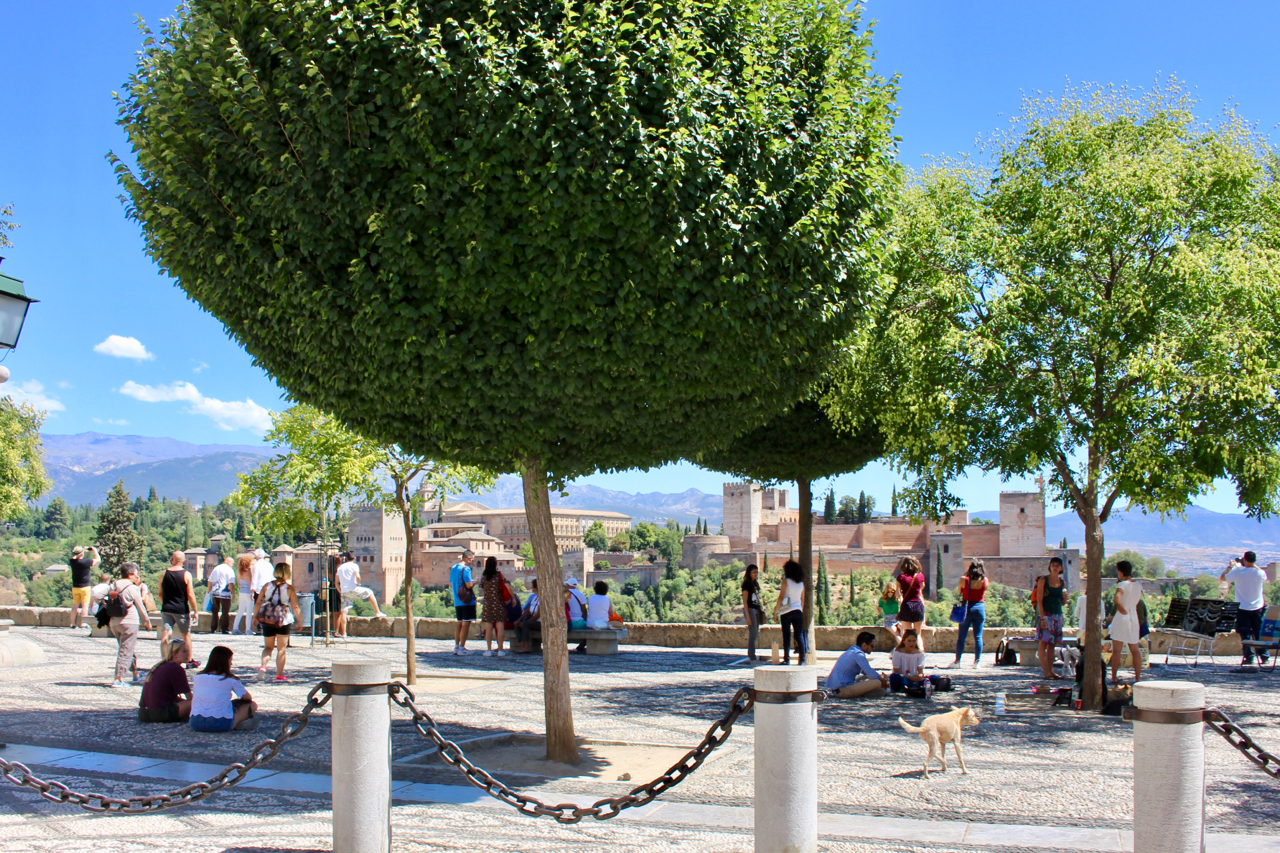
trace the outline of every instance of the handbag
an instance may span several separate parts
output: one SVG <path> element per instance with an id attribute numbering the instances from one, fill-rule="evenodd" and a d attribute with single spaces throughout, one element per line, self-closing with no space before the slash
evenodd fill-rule
<path id="1" fill-rule="evenodd" d="M 964 622 L 967 617 L 968 606 L 967 603 L 960 603 L 953 606 L 949 619 L 953 623 L 960 624 Z"/>

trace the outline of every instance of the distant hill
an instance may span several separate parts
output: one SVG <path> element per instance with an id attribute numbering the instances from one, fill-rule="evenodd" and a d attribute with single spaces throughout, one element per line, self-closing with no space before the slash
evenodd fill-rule
<path id="1" fill-rule="evenodd" d="M 610 490 L 587 484 L 569 484 L 566 498 L 555 492 L 551 492 L 551 505 L 558 507 L 569 507 L 617 512 L 629 515 L 637 522 L 644 521 L 663 523 L 670 517 L 682 524 L 691 525 L 699 518 L 708 520 L 714 533 L 723 519 L 722 494 L 711 495 L 691 488 L 680 493 L 650 493 L 634 494 Z M 514 508 L 524 506 L 521 479 L 504 474 L 493 489 L 481 494 L 450 495 L 450 500 L 477 500 L 493 508 Z"/>
<path id="2" fill-rule="evenodd" d="M 172 499 L 185 498 L 198 505 L 202 503 L 216 504 L 237 487 L 236 474 L 246 472 L 262 463 L 263 456 L 237 452 L 218 452 L 205 455 L 174 458 L 119 466 L 101 473 L 85 474 L 60 466 L 48 466 L 56 486 L 44 499 L 60 496 L 71 505 L 104 503 L 107 493 L 118 480 L 123 479 L 125 488 L 134 497 L 146 497 L 151 486 L 155 486 L 159 495 Z"/>

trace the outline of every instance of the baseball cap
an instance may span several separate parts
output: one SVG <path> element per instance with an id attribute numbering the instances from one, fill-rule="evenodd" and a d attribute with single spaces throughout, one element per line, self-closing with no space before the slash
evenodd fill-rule
<path id="1" fill-rule="evenodd" d="M 579 583 L 576 577 L 570 577 L 565 580 L 565 585 L 574 588 L 578 587 Z"/>

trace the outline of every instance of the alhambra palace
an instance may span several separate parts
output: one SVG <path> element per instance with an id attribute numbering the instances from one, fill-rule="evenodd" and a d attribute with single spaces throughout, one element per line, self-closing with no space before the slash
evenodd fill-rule
<path id="1" fill-rule="evenodd" d="M 1068 580 L 1078 574 L 1079 549 L 1046 549 L 1045 506 L 1040 492 L 1002 492 L 997 523 L 970 523 L 968 511 L 958 510 L 944 522 L 913 523 L 902 517 L 882 516 L 861 524 L 826 524 L 821 514 L 814 514 L 812 542 L 814 560 L 821 556 L 831 572 L 866 568 L 890 571 L 905 554 L 921 560 L 931 591 L 940 565 L 945 586 L 955 587 L 970 558 L 982 558 L 988 577 L 1003 584 L 1028 590 L 1037 576 L 1045 573 L 1050 556 L 1062 557 Z M 447 586 L 449 569 L 469 549 L 479 564 L 492 555 L 505 575 L 529 581 L 536 573 L 516 552 L 529 538 L 524 508 L 493 509 L 475 501 L 446 502 L 443 510 L 435 501 L 425 501 L 421 515 L 438 520 L 413 529 L 413 577 L 424 587 Z M 723 534 L 684 536 L 682 565 L 697 572 L 711 560 L 724 565 L 737 560 L 776 567 L 795 552 L 799 537 L 799 509 L 789 505 L 789 491 L 748 483 L 726 483 L 723 487 Z M 600 579 L 619 585 L 634 577 L 644 589 L 658 582 L 668 565 L 643 553 L 598 552 L 585 546 L 584 533 L 594 522 L 601 522 L 608 539 L 632 526 L 632 517 L 620 513 L 558 507 L 551 510 L 563 570 L 589 585 Z M 384 604 L 391 601 L 403 584 L 405 567 L 405 533 L 400 517 L 371 506 L 355 506 L 348 532 L 349 547 L 361 569 L 362 583 L 373 589 Z M 338 549 L 309 543 L 296 548 L 284 544 L 271 551 L 272 562 L 290 561 L 298 592 L 318 592 L 325 559 Z M 210 547 L 187 550 L 187 569 L 199 580 L 221 559 L 217 540 Z"/>

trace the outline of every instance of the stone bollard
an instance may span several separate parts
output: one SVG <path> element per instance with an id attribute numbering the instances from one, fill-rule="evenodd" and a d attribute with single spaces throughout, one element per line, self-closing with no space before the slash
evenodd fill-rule
<path id="1" fill-rule="evenodd" d="M 1134 721 L 1134 853 L 1202 853 L 1204 840 L 1205 764 L 1203 734 L 1204 685 L 1183 681 L 1144 681 L 1134 685 L 1133 707 L 1125 709 L 1125 718 Z"/>
<path id="2" fill-rule="evenodd" d="M 757 853 L 817 853 L 817 705 L 808 698 L 796 702 L 805 691 L 811 695 L 817 688 L 817 669 L 813 667 L 762 666 L 754 670 L 757 696 L 754 708 L 755 729 L 754 848 Z"/>
<path id="3" fill-rule="evenodd" d="M 331 735 L 332 787 L 332 840 L 334 853 L 390 853 L 391 762 L 390 705 L 387 688 L 390 678 L 390 664 L 385 662 L 334 662 L 331 680 L 333 685 Z"/>

